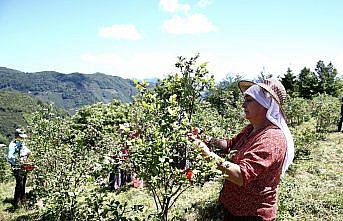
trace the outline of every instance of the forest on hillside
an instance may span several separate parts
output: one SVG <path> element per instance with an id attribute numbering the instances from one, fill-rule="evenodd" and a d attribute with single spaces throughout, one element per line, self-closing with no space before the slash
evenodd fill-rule
<path id="1" fill-rule="evenodd" d="M 10 140 L 14 138 L 14 132 L 16 128 L 23 127 L 23 128 L 27 127 L 29 119 L 31 116 L 31 114 L 38 110 L 48 106 L 33 96 L 15 91 L 0 91 L 0 142 L 8 144 Z"/>
<path id="2" fill-rule="evenodd" d="M 21 92 L 30 94 L 36 97 L 46 103 L 52 103 L 57 107 L 65 110 L 70 113 L 75 113 L 76 110 L 85 105 L 88 105 L 100 102 L 108 103 L 115 99 L 125 102 L 131 102 L 136 92 L 133 81 L 116 76 L 112 76 L 99 73 L 91 74 L 86 74 L 76 73 L 66 74 L 50 71 L 27 73 L 11 69 L 0 67 L 0 90 L 15 90 Z"/>

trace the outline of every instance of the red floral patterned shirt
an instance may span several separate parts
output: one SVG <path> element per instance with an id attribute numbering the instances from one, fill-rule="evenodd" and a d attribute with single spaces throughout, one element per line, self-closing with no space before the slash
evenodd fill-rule
<path id="1" fill-rule="evenodd" d="M 286 140 L 281 130 L 272 123 L 248 136 L 253 129 L 252 125 L 249 125 L 242 130 L 242 132 L 232 139 L 227 141 L 229 150 L 238 150 L 232 158 L 232 162 L 238 164 L 240 167 L 243 179 L 243 186 L 239 186 L 227 180 L 226 179 L 220 194 L 219 200 L 230 213 L 236 216 L 259 216 L 268 221 L 276 218 L 277 204 L 277 187 L 280 181 L 282 166 L 286 152 Z"/>

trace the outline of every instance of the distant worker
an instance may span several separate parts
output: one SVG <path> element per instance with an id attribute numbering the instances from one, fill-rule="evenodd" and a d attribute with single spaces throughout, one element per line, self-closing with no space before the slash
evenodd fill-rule
<path id="1" fill-rule="evenodd" d="M 16 184 L 15 188 L 13 205 L 16 206 L 20 205 L 25 198 L 25 189 L 27 176 L 26 171 L 22 169 L 22 165 L 26 163 L 31 152 L 27 146 L 25 145 L 24 140 L 27 136 L 24 131 L 20 129 L 16 129 L 15 132 L 15 138 L 9 145 L 8 150 L 8 154 L 7 158 L 9 163 L 10 163 L 12 168 L 13 174 L 16 180 Z"/>
<path id="2" fill-rule="evenodd" d="M 118 154 L 114 154 L 113 157 L 114 158 L 117 165 L 115 165 L 114 171 L 110 173 L 109 182 L 110 190 L 113 190 L 111 191 L 118 189 L 127 183 L 131 181 L 131 177 L 127 170 L 121 167 L 127 159 L 128 154 L 128 150 L 126 149 L 124 145 L 122 145 L 122 149 L 120 150 Z"/>
<path id="3" fill-rule="evenodd" d="M 340 120 L 338 124 L 338 132 L 341 132 L 343 120 L 343 98 L 342 96 L 341 103 L 341 116 Z"/>

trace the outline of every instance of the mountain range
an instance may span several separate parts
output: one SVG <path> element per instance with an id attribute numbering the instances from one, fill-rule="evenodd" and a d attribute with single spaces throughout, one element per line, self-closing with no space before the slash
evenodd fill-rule
<path id="1" fill-rule="evenodd" d="M 57 110 L 71 114 L 75 113 L 76 110 L 85 105 L 89 105 L 100 102 L 108 103 L 115 99 L 124 102 L 131 102 L 133 97 L 136 93 L 136 88 L 132 80 L 100 73 L 90 74 L 75 73 L 67 74 L 51 71 L 28 73 L 4 67 L 0 67 L 0 142 L 7 144 L 13 138 L 15 129 L 19 127 L 26 127 L 30 116 L 34 112 L 50 103 L 54 104 Z"/>
<path id="2" fill-rule="evenodd" d="M 132 96 L 136 94 L 136 89 L 132 80 L 100 73 L 90 74 L 75 73 L 65 74 L 53 71 L 48 71 L 29 73 L 11 69 L 4 67 L 0 67 L 0 90 L 13 90 L 32 95 L 45 103 L 53 103 L 57 108 L 61 108 L 70 113 L 74 113 L 79 108 L 83 106 L 100 102 L 108 103 L 115 99 L 119 100 L 123 102 L 128 102 L 132 101 Z"/>
<path id="3" fill-rule="evenodd" d="M 30 120 L 31 118 L 31 114 L 40 109 L 41 108 L 46 108 L 48 104 L 45 104 L 36 98 L 31 95 L 14 91 L 0 91 L 0 142 L 3 143 L 8 144 L 10 140 L 14 137 L 14 132 L 16 128 L 25 128 Z"/>

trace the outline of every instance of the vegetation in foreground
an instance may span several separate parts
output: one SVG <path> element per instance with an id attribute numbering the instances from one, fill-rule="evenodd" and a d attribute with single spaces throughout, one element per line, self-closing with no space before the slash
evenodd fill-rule
<path id="1" fill-rule="evenodd" d="M 343 134 L 337 132 L 327 134 L 326 138 L 313 145 L 313 151 L 310 156 L 310 160 L 306 160 L 300 161 L 292 165 L 291 170 L 285 177 L 282 182 L 280 187 L 278 220 L 309 220 L 313 221 L 332 220 L 343 220 L 343 171 L 341 165 L 341 159 L 343 159 Z M 180 220 L 217 220 L 210 217 L 219 217 L 215 212 L 216 206 L 216 202 L 221 185 L 220 181 L 212 181 L 207 183 L 202 187 L 196 187 L 184 193 L 178 204 L 172 212 Z M 14 180 L 9 180 L 11 181 L 0 184 L 0 220 L 30 220 L 31 208 L 27 207 L 23 207 L 13 212 L 11 202 L 13 196 Z M 153 211 L 154 204 L 145 189 L 128 188 L 118 194 L 112 192 L 111 197 L 116 198 L 122 202 L 128 201 L 130 205 L 139 204 L 144 205 L 144 209 L 139 218 L 146 218 L 146 214 Z"/>

